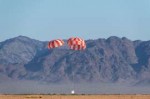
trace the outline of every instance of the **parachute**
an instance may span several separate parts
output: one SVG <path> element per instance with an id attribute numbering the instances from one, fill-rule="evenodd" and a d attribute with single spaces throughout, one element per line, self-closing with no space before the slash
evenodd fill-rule
<path id="1" fill-rule="evenodd" d="M 59 47 L 63 45 L 64 43 L 64 41 L 60 39 L 55 39 L 57 40 L 53 40 L 48 43 L 48 49 Z"/>
<path id="2" fill-rule="evenodd" d="M 70 49 L 75 50 L 84 50 L 86 48 L 86 44 L 84 40 L 78 37 L 72 37 L 68 39 L 67 43 Z"/>

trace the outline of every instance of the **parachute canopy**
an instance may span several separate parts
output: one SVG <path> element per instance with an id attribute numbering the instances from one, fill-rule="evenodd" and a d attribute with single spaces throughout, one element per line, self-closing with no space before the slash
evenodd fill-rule
<path id="1" fill-rule="evenodd" d="M 84 50 L 86 48 L 86 44 L 84 40 L 78 37 L 72 37 L 68 39 L 67 43 L 70 48 L 70 49 L 75 50 Z"/>
<path id="2" fill-rule="evenodd" d="M 64 41 L 60 39 L 55 39 L 57 40 L 53 40 L 48 43 L 48 49 L 59 47 L 63 45 L 64 43 Z"/>

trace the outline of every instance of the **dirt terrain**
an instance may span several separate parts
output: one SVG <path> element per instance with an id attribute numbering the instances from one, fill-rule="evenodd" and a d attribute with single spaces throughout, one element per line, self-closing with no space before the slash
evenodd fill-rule
<path id="1" fill-rule="evenodd" d="M 150 95 L 0 95 L 0 99 L 150 99 Z"/>

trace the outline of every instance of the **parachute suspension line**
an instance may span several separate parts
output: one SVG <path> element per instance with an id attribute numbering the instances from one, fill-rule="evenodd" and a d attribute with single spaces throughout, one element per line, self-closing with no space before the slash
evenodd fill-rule
<path id="1" fill-rule="evenodd" d="M 70 54 L 72 55 L 77 51 L 81 50 L 85 50 L 86 48 L 86 44 L 84 40 L 78 37 L 72 37 L 68 39 L 67 42 L 68 45 L 71 50 L 74 50 L 73 53 Z M 71 92 L 73 95 L 75 93 L 74 88 L 75 90 L 75 85 L 74 76 L 75 74 L 72 68 L 73 83 L 73 90 Z"/>
<path id="2" fill-rule="evenodd" d="M 75 92 L 75 86 L 74 75 L 75 75 L 73 70 L 73 87 L 72 94 L 76 93 Z"/>
<path id="3" fill-rule="evenodd" d="M 74 66 L 72 66 L 72 81 L 73 83 L 72 86 L 73 84 L 72 88 L 73 88 L 71 92 L 71 94 L 75 94 L 75 77 Z M 77 51 L 73 50 L 74 51 L 70 54 L 72 55 Z"/>

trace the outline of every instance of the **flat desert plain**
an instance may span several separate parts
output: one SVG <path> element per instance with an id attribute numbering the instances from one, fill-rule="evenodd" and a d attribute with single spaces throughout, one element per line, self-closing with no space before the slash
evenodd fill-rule
<path id="1" fill-rule="evenodd" d="M 0 95 L 0 99 L 150 99 L 150 95 Z"/>

